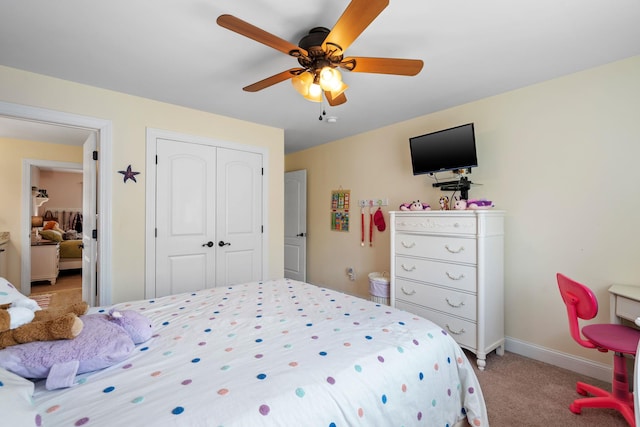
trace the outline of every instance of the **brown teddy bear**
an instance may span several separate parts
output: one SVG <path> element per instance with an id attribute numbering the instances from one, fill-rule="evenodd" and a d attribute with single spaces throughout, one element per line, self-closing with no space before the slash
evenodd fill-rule
<path id="1" fill-rule="evenodd" d="M 15 328 L 11 329 L 11 315 L 9 309 L 12 304 L 4 304 L 0 305 L 0 349 L 15 345 L 36 341 L 45 341 L 74 338 L 80 333 L 83 328 L 83 322 L 79 317 L 87 312 L 89 305 L 85 302 L 78 302 L 60 309 L 44 309 L 35 311 L 33 320 Z"/>

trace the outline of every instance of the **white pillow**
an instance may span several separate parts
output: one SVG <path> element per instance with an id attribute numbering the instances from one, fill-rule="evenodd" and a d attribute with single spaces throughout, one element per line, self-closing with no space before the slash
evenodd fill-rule
<path id="1" fill-rule="evenodd" d="M 0 304 L 10 304 L 12 303 L 14 307 L 16 306 L 29 308 L 33 311 L 36 311 L 40 309 L 36 301 L 30 299 L 21 293 L 8 281 L 4 278 L 0 276 Z"/>
<path id="2" fill-rule="evenodd" d="M 2 419 L 2 425 L 21 427 L 38 427 L 42 425 L 41 417 L 38 413 L 33 403 L 32 397 L 34 389 L 34 384 L 30 381 L 25 379 L 0 367 L 0 412 Z"/>

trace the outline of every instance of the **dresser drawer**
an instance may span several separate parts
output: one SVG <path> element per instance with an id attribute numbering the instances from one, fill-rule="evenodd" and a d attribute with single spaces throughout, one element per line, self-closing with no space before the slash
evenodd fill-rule
<path id="1" fill-rule="evenodd" d="M 454 290 L 423 284 L 411 282 L 404 280 L 397 280 L 396 284 L 395 295 L 396 301 L 400 300 L 423 306 L 447 313 L 473 321 L 477 320 L 476 307 L 476 296 L 471 294 L 460 292 Z"/>
<path id="2" fill-rule="evenodd" d="M 436 233 L 447 234 L 476 235 L 476 224 L 477 222 L 475 217 L 458 217 L 449 215 L 433 217 L 427 215 L 421 216 L 414 216 L 409 215 L 405 216 L 400 216 L 396 217 L 395 224 L 396 231 L 400 232 L 404 231 L 411 232 Z"/>
<path id="3" fill-rule="evenodd" d="M 620 296 L 616 297 L 616 315 L 621 318 L 633 321 L 640 315 L 640 304 L 638 301 L 630 299 Z"/>
<path id="4" fill-rule="evenodd" d="M 476 268 L 473 266 L 454 264 L 430 260 L 396 256 L 395 261 L 395 276 L 412 280 L 431 283 L 469 292 L 475 293 L 477 289 L 476 278 Z"/>
<path id="5" fill-rule="evenodd" d="M 423 307 L 400 301 L 396 301 L 396 307 L 398 308 L 418 315 L 433 322 L 445 331 L 460 345 L 473 351 L 477 350 L 477 328 L 476 323 L 457 318 L 452 316 Z"/>
<path id="6" fill-rule="evenodd" d="M 398 233 L 395 237 L 395 253 L 403 255 L 416 256 L 431 258 L 463 263 L 476 264 L 477 259 L 476 252 L 476 239 L 439 236 L 433 236 L 410 234 Z"/>

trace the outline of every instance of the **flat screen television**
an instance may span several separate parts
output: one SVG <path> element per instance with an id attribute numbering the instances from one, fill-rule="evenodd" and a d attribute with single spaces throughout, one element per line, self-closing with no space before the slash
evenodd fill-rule
<path id="1" fill-rule="evenodd" d="M 423 135 L 410 138 L 410 149 L 412 165 L 414 175 L 426 174 L 445 171 L 468 169 L 477 166 L 477 158 L 473 123 L 467 124 Z"/>

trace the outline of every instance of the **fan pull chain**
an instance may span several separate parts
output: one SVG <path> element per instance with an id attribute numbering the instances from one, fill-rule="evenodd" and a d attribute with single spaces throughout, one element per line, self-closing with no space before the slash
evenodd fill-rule
<path id="1" fill-rule="evenodd" d="M 327 115 L 326 114 L 326 111 L 324 107 L 324 103 L 323 100 L 320 104 L 321 113 L 320 114 L 318 119 L 321 121 L 323 120 L 323 116 Z"/>

